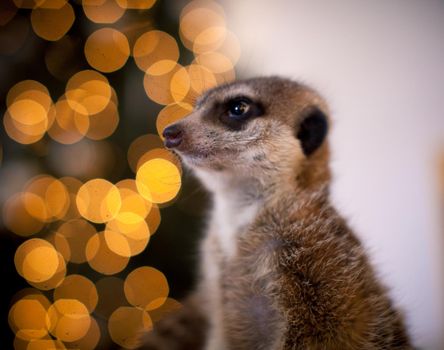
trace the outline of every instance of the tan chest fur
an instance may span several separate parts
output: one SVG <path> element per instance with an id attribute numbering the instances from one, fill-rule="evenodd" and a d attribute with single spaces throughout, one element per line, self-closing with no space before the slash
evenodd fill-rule
<path id="1" fill-rule="evenodd" d="M 328 349 L 384 349 L 396 344 L 397 337 L 404 338 L 400 316 L 395 313 L 383 287 L 379 284 L 359 242 L 348 228 L 346 224 L 329 204 L 324 191 L 317 193 L 282 196 L 276 204 L 260 207 L 251 221 L 238 230 L 232 243 L 235 252 L 224 251 L 218 226 L 211 225 L 203 250 L 204 284 L 209 303 L 210 327 L 206 350 L 245 349 L 271 350 L 276 349 L 327 349 L 324 344 L 329 344 Z M 382 339 L 385 343 L 380 343 L 381 332 L 387 332 Z"/>

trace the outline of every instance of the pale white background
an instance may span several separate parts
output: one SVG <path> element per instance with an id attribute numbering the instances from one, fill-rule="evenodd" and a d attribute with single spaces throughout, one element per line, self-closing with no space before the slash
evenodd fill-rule
<path id="1" fill-rule="evenodd" d="M 405 310 L 409 327 L 417 346 L 426 349 L 444 349 L 444 287 L 444 247 L 438 203 L 437 158 L 444 136 L 444 0 L 223 0 L 222 5 L 226 8 L 229 27 L 238 35 L 243 51 L 239 66 L 242 76 L 280 74 L 305 81 L 320 90 L 330 103 L 335 124 L 331 134 L 333 156 L 332 165 L 335 176 L 333 187 L 334 200 L 340 210 L 348 219 L 368 249 L 381 277 L 390 288 L 393 300 Z"/>

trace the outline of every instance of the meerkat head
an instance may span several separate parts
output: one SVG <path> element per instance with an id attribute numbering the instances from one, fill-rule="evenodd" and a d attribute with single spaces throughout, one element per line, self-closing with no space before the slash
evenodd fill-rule
<path id="1" fill-rule="evenodd" d="M 326 134 L 328 127 L 327 108 L 322 98 L 310 88 L 290 80 L 276 77 L 265 77 L 231 83 L 217 87 L 207 92 L 197 100 L 193 111 L 185 118 L 167 127 L 163 132 L 166 147 L 173 150 L 180 156 L 184 163 L 195 170 L 198 175 L 203 174 L 214 176 L 221 174 L 226 177 L 239 178 L 255 178 L 266 185 L 269 181 L 296 180 L 302 185 L 307 186 L 315 182 L 324 181 L 328 178 Z"/>

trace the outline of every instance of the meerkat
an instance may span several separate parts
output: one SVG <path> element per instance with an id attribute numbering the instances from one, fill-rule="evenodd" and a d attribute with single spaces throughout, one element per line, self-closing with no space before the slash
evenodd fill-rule
<path id="1" fill-rule="evenodd" d="M 213 207 L 205 238 L 201 246 L 201 280 L 194 293 L 184 303 L 182 310 L 159 322 L 145 339 L 141 349 L 269 350 L 306 349 L 412 349 L 401 313 L 393 306 L 384 286 L 380 283 L 359 240 L 332 205 L 329 195 L 330 177 L 327 135 L 330 124 L 329 110 L 323 98 L 311 88 L 297 82 L 278 77 L 264 77 L 226 84 L 212 89 L 198 99 L 191 114 L 182 120 L 166 128 L 163 133 L 166 147 L 177 153 L 185 165 L 192 169 L 213 196 Z"/>

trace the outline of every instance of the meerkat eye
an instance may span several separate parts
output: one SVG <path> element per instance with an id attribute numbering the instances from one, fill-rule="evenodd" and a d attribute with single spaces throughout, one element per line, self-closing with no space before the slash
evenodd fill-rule
<path id="1" fill-rule="evenodd" d="M 233 131 L 238 131 L 245 127 L 248 121 L 253 118 L 258 117 L 264 114 L 263 108 L 261 104 L 253 101 L 248 98 L 244 97 L 236 97 L 222 104 L 222 108 L 223 108 L 219 117 L 220 122 Z"/>
<path id="2" fill-rule="evenodd" d="M 238 100 L 236 101 L 232 101 L 229 105 L 229 107 L 228 112 L 230 117 L 237 118 L 246 115 L 249 111 L 251 107 L 250 103 L 248 101 L 244 100 Z"/>

